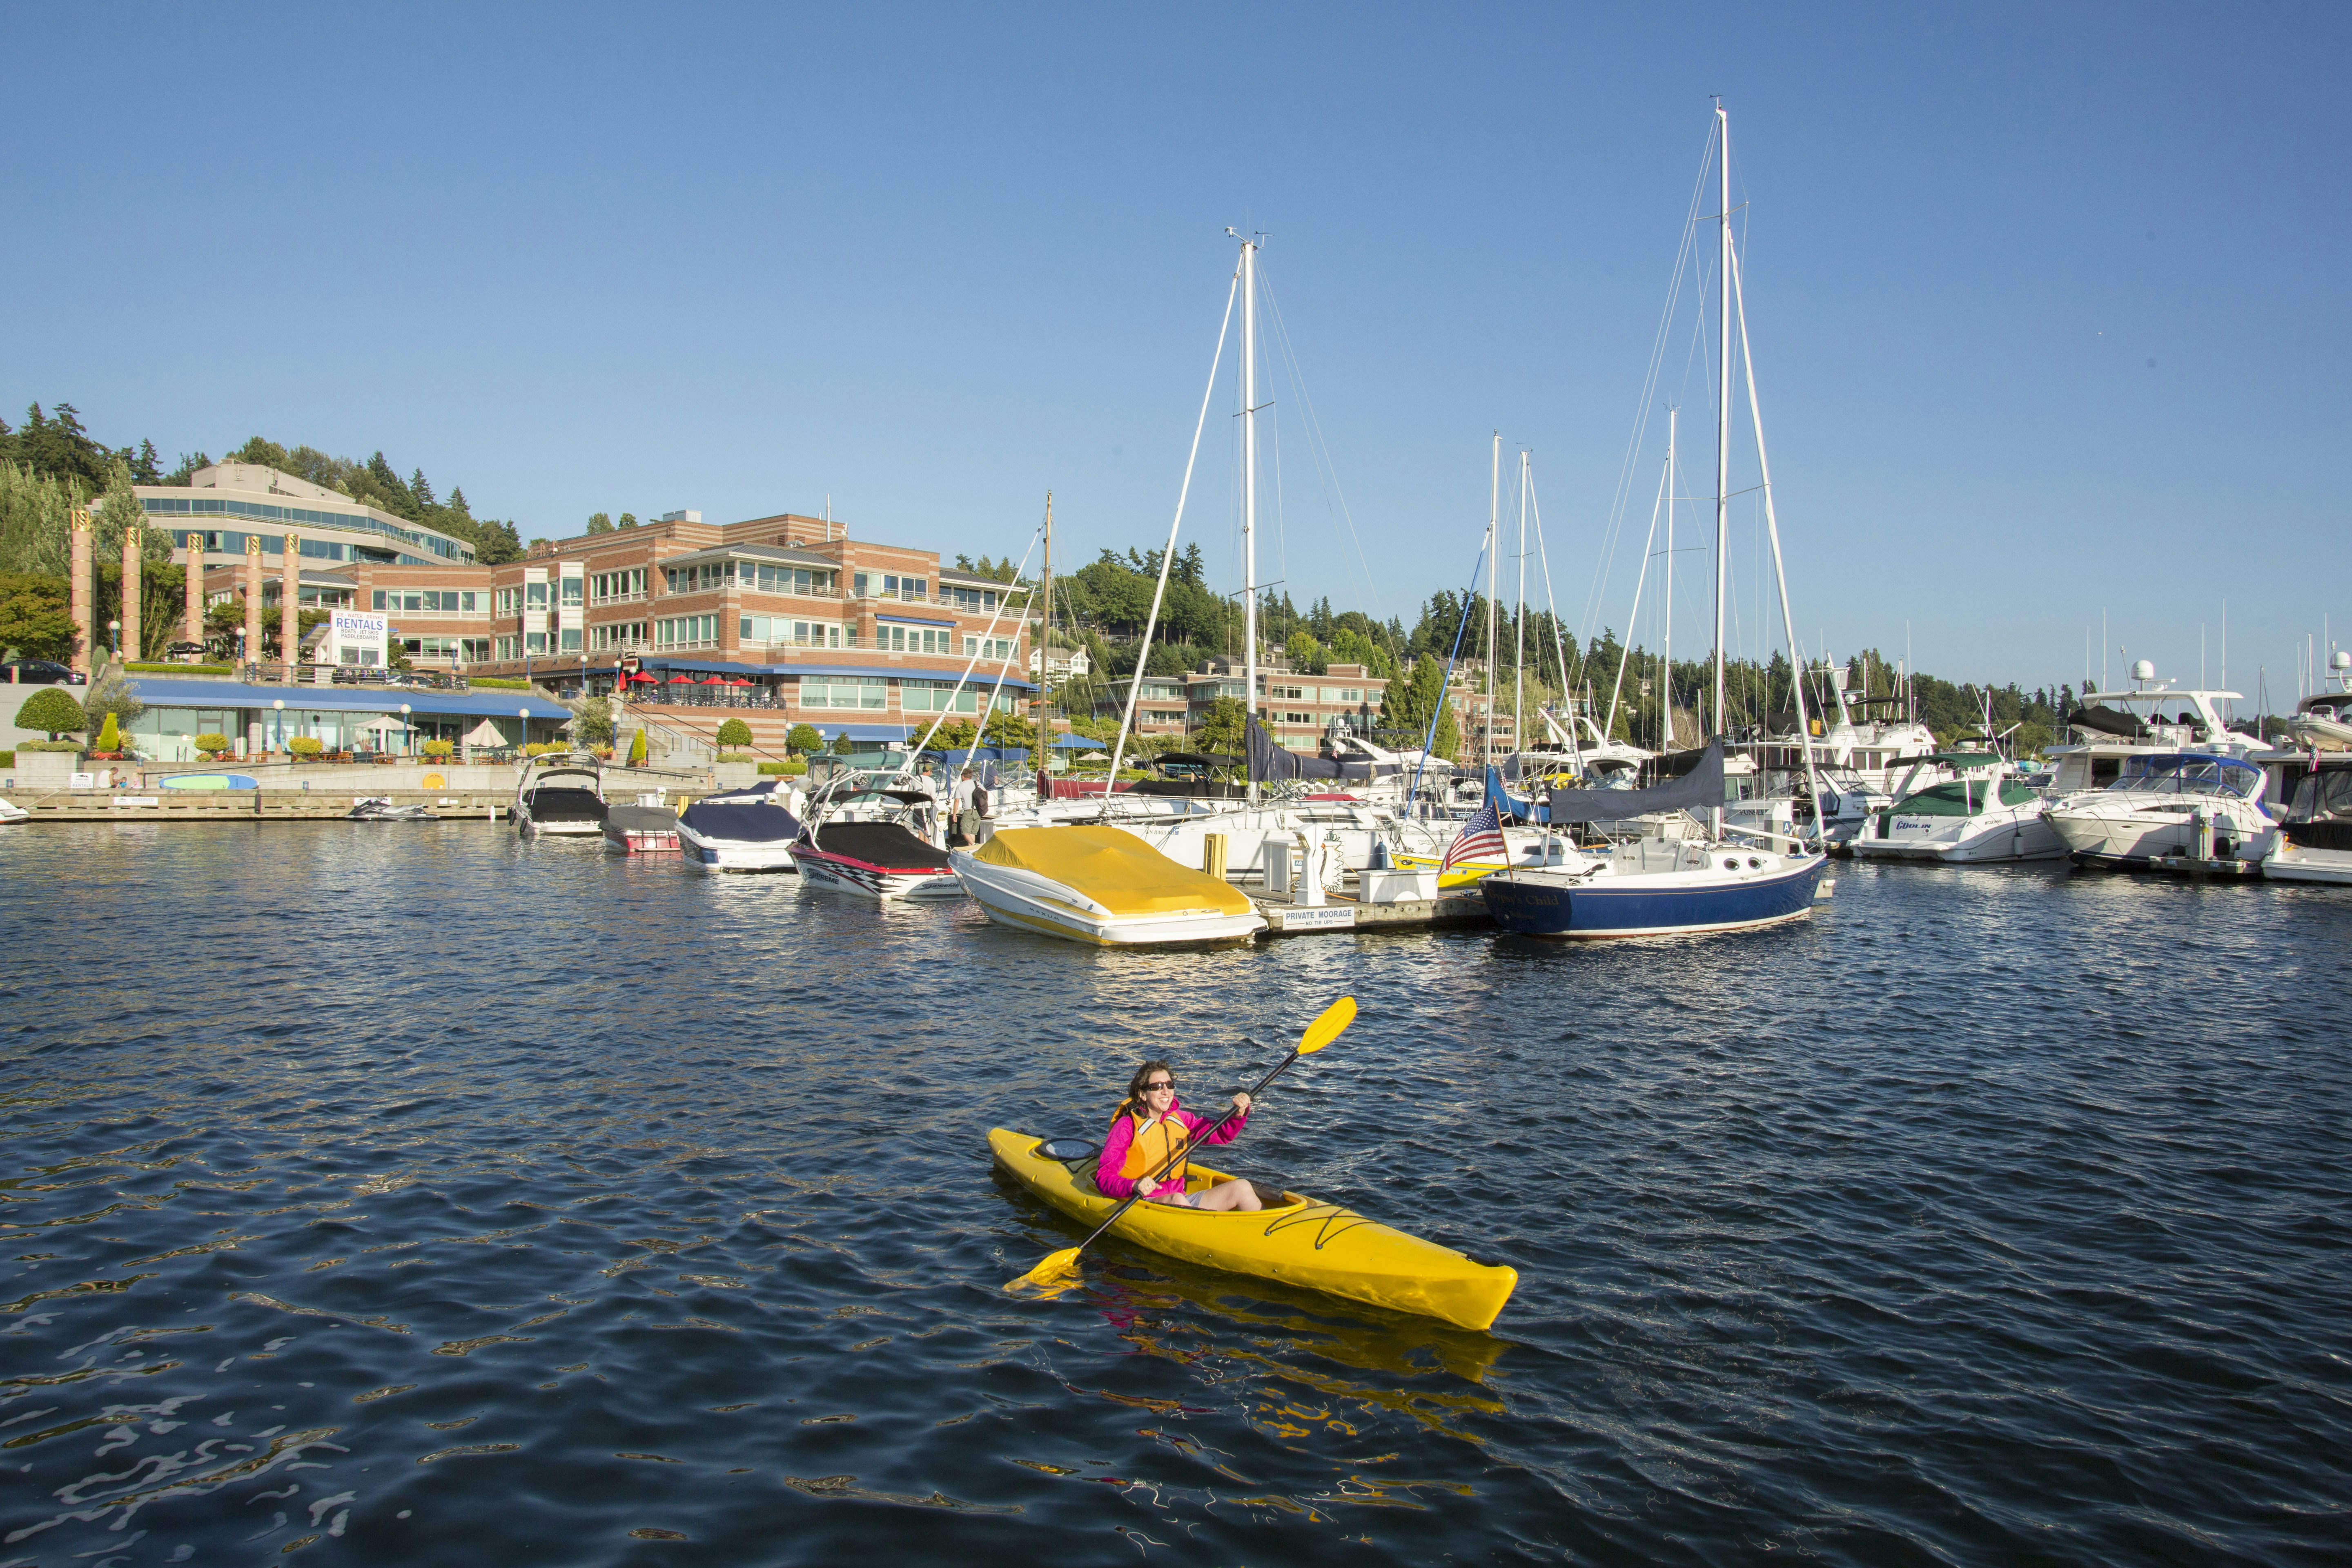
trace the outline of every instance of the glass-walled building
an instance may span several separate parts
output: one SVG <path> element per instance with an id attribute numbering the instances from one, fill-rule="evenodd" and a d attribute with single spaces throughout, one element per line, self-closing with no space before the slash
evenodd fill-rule
<path id="1" fill-rule="evenodd" d="M 185 552 L 193 542 L 201 551 L 207 568 L 243 565 L 247 535 L 258 537 L 268 571 L 278 571 L 287 531 L 297 533 L 297 551 L 305 563 L 364 563 L 390 565 L 461 565 L 474 563 L 472 544 L 369 507 L 340 492 L 257 464 L 221 463 L 195 471 L 188 486 L 141 486 L 134 489 L 153 525 L 171 533 L 175 551 Z"/>

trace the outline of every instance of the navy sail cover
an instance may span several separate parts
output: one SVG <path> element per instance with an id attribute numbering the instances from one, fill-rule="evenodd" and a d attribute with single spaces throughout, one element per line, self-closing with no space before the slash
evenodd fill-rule
<path id="1" fill-rule="evenodd" d="M 1643 775 L 1656 781 L 1646 787 L 1625 790 L 1552 790 L 1549 797 L 1550 818 L 1553 823 L 1611 821 L 1653 813 L 1720 806 L 1725 802 L 1723 751 L 1719 741 L 1702 750 L 1666 753 L 1644 766 Z"/>
<path id="2" fill-rule="evenodd" d="M 1277 744 L 1254 714 L 1246 721 L 1246 749 L 1249 778 L 1255 781 L 1267 782 L 1299 779 L 1369 782 L 1379 773 L 1398 773 L 1393 763 L 1380 767 L 1367 761 L 1348 761 L 1324 756 L 1306 757 Z"/>

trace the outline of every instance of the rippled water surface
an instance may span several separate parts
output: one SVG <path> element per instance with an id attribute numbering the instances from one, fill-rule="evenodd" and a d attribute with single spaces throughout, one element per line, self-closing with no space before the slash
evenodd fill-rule
<path id="1" fill-rule="evenodd" d="M 2347 1194 L 2352 898 L 2318 889 L 2181 885 L 2063 872 L 1847 867 L 1820 919 L 1747 937 L 1562 950 L 1482 934 L 1315 937 L 1202 954 L 1102 954 L 989 926 L 970 905 L 894 909 L 455 825 L 21 828 L 0 835 L 0 1563 L 803 1563 L 1037 1560 L 1059 1563 L 1363 1562 L 2343 1563 L 2352 1538 L 2352 1218 Z M 998 1288 L 1076 1233 L 990 1171 L 991 1125 L 1094 1136 L 1142 1053 L 1172 1055 L 1192 1103 L 1231 1087 L 1340 993 L 1362 1002 L 1355 1029 L 1276 1086 L 1229 1163 L 1519 1268 L 1523 1283 L 1492 1335 L 1456 1332 L 1104 1246 L 1076 1293 L 1037 1303 Z"/>

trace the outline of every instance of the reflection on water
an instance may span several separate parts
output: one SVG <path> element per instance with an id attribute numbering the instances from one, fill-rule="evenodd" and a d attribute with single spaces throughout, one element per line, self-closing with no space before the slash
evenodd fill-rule
<path id="1" fill-rule="evenodd" d="M 1786 1551 L 1841 1561 L 2326 1561 L 2343 1539 L 2346 1061 L 2347 901 L 2324 889 L 2172 886 L 2121 878 L 1850 867 L 1824 919 L 1737 940 L 1570 949 L 1475 935 L 1314 938 L 1206 953 L 1098 953 L 992 928 L 970 906 L 887 909 L 447 823 L 416 829 L 50 827 L 2 837 L 0 1427 L 0 1561 L 743 1561 L 1034 1557 L 1121 1563 L 1169 1549 L 1202 1561 L 1723 1561 Z M 1363 1005 L 1354 1030 L 1279 1082 L 1227 1163 L 1521 1270 L 1496 1334 L 1471 1334 L 1100 1243 L 1058 1300 L 1019 1302 L 998 1287 L 1076 1235 L 987 1169 L 990 1125 L 1095 1136 L 1142 1054 L 1171 1055 L 1191 1100 L 1217 1100 L 1341 992 Z"/>

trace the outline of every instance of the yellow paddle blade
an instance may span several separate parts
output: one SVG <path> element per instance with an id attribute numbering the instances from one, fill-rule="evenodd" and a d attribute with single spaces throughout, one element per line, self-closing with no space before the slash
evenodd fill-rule
<path id="1" fill-rule="evenodd" d="M 1322 1048 L 1333 1041 L 1353 1023 L 1358 1006 L 1352 996 L 1343 996 L 1324 1011 L 1307 1029 L 1297 1047 L 1299 1055 L 1310 1054 Z"/>
<path id="2" fill-rule="evenodd" d="M 1004 1288 L 1008 1291 L 1035 1290 L 1049 1291 L 1074 1283 L 1080 1248 L 1074 1247 L 1056 1251 L 1049 1255 L 1027 1273 L 1008 1283 Z"/>

